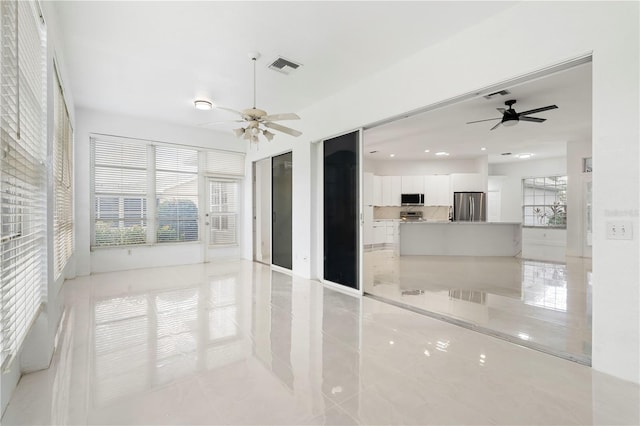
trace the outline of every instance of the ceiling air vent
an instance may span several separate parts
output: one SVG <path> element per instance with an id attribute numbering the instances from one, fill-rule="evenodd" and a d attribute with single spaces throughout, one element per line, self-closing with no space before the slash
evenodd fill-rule
<path id="1" fill-rule="evenodd" d="M 302 65 L 281 57 L 280 57 L 273 62 L 267 67 L 271 69 L 288 75 L 293 71 L 299 68 Z"/>
<path id="2" fill-rule="evenodd" d="M 485 95 L 484 98 L 490 100 L 497 96 L 505 96 L 510 94 L 511 93 L 507 90 L 500 90 L 500 91 Z"/>

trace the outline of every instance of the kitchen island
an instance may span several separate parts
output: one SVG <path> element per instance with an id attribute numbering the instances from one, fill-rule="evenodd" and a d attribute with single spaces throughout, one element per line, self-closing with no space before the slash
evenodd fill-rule
<path id="1" fill-rule="evenodd" d="M 517 256 L 521 251 L 521 224 L 512 222 L 448 222 L 408 221 L 400 223 L 400 255 L 437 255 L 460 256 Z"/>

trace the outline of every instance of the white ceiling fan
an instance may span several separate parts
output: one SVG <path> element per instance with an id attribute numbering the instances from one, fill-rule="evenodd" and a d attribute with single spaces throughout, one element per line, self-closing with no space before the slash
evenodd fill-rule
<path id="1" fill-rule="evenodd" d="M 256 62 L 260 55 L 257 51 L 247 54 L 253 63 L 253 107 L 245 110 L 239 111 L 229 108 L 217 106 L 216 108 L 232 112 L 240 116 L 241 120 L 235 120 L 234 122 L 246 123 L 247 126 L 232 130 L 237 136 L 254 143 L 258 143 L 260 133 L 268 140 L 271 141 L 275 135 L 267 129 L 279 131 L 295 137 L 302 135 L 300 131 L 275 123 L 275 121 L 292 120 L 297 120 L 301 118 L 295 113 L 268 114 L 264 110 L 256 108 Z M 215 123 L 208 123 L 204 125 L 217 124 Z"/>

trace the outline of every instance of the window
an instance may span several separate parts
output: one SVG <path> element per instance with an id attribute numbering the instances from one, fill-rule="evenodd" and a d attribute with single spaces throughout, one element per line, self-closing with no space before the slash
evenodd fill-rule
<path id="1" fill-rule="evenodd" d="M 38 314 L 46 287 L 46 168 L 47 148 L 45 118 L 46 93 L 45 88 L 45 54 L 44 31 L 35 2 L 3 0 L 0 4 L 0 133 L 0 221 L 2 233 L 0 237 L 0 363 L 5 368 L 17 353 L 31 325 Z"/>
<path id="2" fill-rule="evenodd" d="M 547 177 L 540 177 L 523 179 L 523 225 L 529 227 L 539 227 L 566 228 L 566 204 L 567 176 L 549 176 Z"/>
<path id="3" fill-rule="evenodd" d="M 94 216 L 94 239 L 93 246 L 139 245 L 147 243 L 147 208 L 148 204 L 147 195 L 147 147 L 143 144 L 135 144 L 113 141 L 93 141 L 92 146 L 93 166 Z"/>
<path id="4" fill-rule="evenodd" d="M 193 147 L 164 144 L 129 139 L 100 136 L 92 139 L 92 168 L 94 212 L 93 247 L 142 245 L 146 244 L 200 241 L 200 196 L 204 202 L 204 196 L 199 190 L 202 175 L 228 176 L 235 177 L 244 175 L 244 154 L 209 150 L 199 150 Z M 216 240 L 228 241 L 216 244 L 235 244 L 237 240 L 235 235 L 237 186 L 236 181 L 227 181 L 234 187 L 218 197 L 225 197 L 224 205 L 216 203 L 217 213 L 225 213 L 224 224 L 219 220 L 214 224 L 220 232 Z M 202 171 L 199 166 L 201 159 L 205 165 Z"/>
<path id="5" fill-rule="evenodd" d="M 72 174 L 72 145 L 73 137 L 71 125 L 61 85 L 56 72 L 55 77 L 57 83 L 54 89 L 54 131 L 53 154 L 54 202 L 54 274 L 56 278 L 60 275 L 71 255 L 73 250 L 73 197 Z"/>
<path id="6" fill-rule="evenodd" d="M 169 147 L 156 147 L 156 191 L 157 213 L 157 242 L 171 242 L 198 241 L 198 150 Z"/>
<path id="7" fill-rule="evenodd" d="M 211 215 L 210 238 L 210 245 L 230 245 L 237 244 L 237 194 L 237 182 L 233 181 L 224 181 L 211 179 L 209 182 L 209 191 L 210 201 L 209 210 Z"/>

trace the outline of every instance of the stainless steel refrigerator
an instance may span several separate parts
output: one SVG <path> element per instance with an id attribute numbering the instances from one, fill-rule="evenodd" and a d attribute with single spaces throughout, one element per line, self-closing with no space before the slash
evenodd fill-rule
<path id="1" fill-rule="evenodd" d="M 453 221 L 475 221 L 482 222 L 486 221 L 486 210 L 487 212 L 486 202 L 487 198 L 485 192 L 454 192 L 454 200 Z"/>

